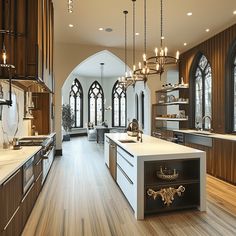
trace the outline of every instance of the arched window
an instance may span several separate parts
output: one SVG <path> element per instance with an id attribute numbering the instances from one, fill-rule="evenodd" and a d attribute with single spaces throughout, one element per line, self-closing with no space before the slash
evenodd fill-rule
<path id="1" fill-rule="evenodd" d="M 95 125 L 101 124 L 103 122 L 104 118 L 104 95 L 103 90 L 100 84 L 96 81 L 90 86 L 88 93 L 88 118 L 89 122 L 91 122 Z"/>
<path id="2" fill-rule="evenodd" d="M 204 122 L 204 128 L 203 125 L 202 118 L 205 116 L 212 116 L 212 80 L 211 67 L 207 59 L 204 55 L 201 55 L 196 65 L 193 76 L 194 80 L 194 87 L 193 85 L 194 90 L 195 98 L 194 96 L 195 104 L 195 128 L 202 127 L 200 128 L 206 129 L 210 129 L 211 127 L 211 123 L 210 119 L 205 119 Z"/>
<path id="3" fill-rule="evenodd" d="M 69 103 L 73 113 L 75 116 L 75 122 L 73 127 L 83 127 L 83 90 L 81 85 L 77 78 L 75 79 L 72 84 L 69 96 Z"/>
<path id="4" fill-rule="evenodd" d="M 114 85 L 113 87 L 112 94 L 112 108 L 113 106 L 112 113 L 112 126 L 117 127 L 125 127 L 126 125 L 126 92 L 120 84 L 118 84 L 118 80 Z"/>
<path id="5" fill-rule="evenodd" d="M 141 95 L 141 113 L 142 125 L 142 129 L 144 129 L 145 114 L 144 101 L 144 93 L 142 90 Z"/>

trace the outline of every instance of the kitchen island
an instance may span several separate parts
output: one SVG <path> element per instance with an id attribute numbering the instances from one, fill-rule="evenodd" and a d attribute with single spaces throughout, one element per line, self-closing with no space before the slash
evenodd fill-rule
<path id="1" fill-rule="evenodd" d="M 104 152 L 105 162 L 109 169 L 112 176 L 119 186 L 134 211 L 136 219 L 144 219 L 144 215 L 175 210 L 194 208 L 204 211 L 206 210 L 206 165 L 205 152 L 152 137 L 147 135 L 143 135 L 143 142 L 138 142 L 136 137 L 131 137 L 124 133 L 109 133 L 105 135 L 105 143 Z M 176 177 L 176 179 L 170 179 Z M 159 175 L 164 173 L 164 175 Z"/>

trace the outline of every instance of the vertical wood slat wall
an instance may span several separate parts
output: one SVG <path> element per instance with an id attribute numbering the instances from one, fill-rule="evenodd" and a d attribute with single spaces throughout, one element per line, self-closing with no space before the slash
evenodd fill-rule
<path id="1" fill-rule="evenodd" d="M 200 52 L 204 54 L 207 58 L 210 63 L 212 70 L 212 125 L 214 132 L 221 133 L 227 133 L 225 128 L 226 124 L 226 119 L 225 106 L 226 102 L 225 95 L 225 91 L 227 78 L 227 68 L 226 64 L 227 58 L 229 54 L 229 50 L 231 49 L 232 45 L 236 39 L 236 23 L 230 27 L 222 32 L 207 40 L 198 45 L 184 53 L 180 57 L 179 71 L 180 77 L 184 78 L 185 83 L 190 83 L 190 72 L 193 61 L 196 55 Z M 191 122 L 191 116 L 190 118 L 190 124 Z M 188 92 L 191 93 L 191 91 Z M 192 103 L 192 101 L 189 102 Z"/>

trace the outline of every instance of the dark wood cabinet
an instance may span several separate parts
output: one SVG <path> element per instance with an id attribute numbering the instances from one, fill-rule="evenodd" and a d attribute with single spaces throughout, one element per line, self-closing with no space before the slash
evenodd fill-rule
<path id="1" fill-rule="evenodd" d="M 117 176 L 117 147 L 116 143 L 111 140 L 110 139 L 109 150 L 109 169 L 110 173 L 114 180 L 116 180 Z"/>
<path id="2" fill-rule="evenodd" d="M 223 180 L 233 184 L 236 185 L 236 142 L 231 140 L 215 138 L 212 138 L 212 144 L 210 147 L 206 145 L 204 145 L 188 142 L 188 139 L 186 139 L 186 133 L 185 136 L 185 146 L 186 146 L 198 149 L 206 152 L 206 159 L 207 173 L 212 175 Z M 200 136 L 196 136 L 194 137 L 198 137 Z"/>
<path id="3" fill-rule="evenodd" d="M 17 214 L 18 216 L 17 210 L 20 204 L 23 195 L 22 182 L 22 168 L 20 168 L 20 169 L 5 181 L 0 187 L 0 207 L 1 211 L 0 218 L 0 228 L 2 233 L 3 231 L 9 223 L 12 217 Z"/>
<path id="4" fill-rule="evenodd" d="M 236 142 L 234 141 L 219 139 L 214 139 L 214 171 L 213 175 L 216 177 L 231 183 L 236 184 Z"/>
<path id="5" fill-rule="evenodd" d="M 4 42 L 7 53 L 7 63 L 15 65 L 16 70 L 15 71 L 14 77 L 23 80 L 34 79 L 38 79 L 44 82 L 49 89 L 52 90 L 53 84 L 53 45 L 54 13 L 52 0 L 7 0 L 3 1 L 0 1 L 0 28 L 1 32 L 0 43 L 1 48 Z M 29 86 L 34 86 L 31 81 L 18 82 L 20 81 L 14 83 L 25 90 Z M 8 74 L 6 70 L 0 68 L 0 78 L 7 78 Z M 5 34 L 1 33 L 5 30 Z"/>

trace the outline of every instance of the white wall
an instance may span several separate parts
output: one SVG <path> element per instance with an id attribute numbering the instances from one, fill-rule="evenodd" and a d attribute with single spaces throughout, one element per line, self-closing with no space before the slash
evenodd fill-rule
<path id="1" fill-rule="evenodd" d="M 0 145 L 1 149 L 4 141 L 12 141 L 15 133 L 15 137 L 19 137 L 26 136 L 29 134 L 30 130 L 30 122 L 32 121 L 24 120 L 23 121 L 24 111 L 24 93 L 22 90 L 13 87 L 12 94 L 12 98 L 13 102 L 12 106 L 7 107 L 9 106 L 3 105 L 2 108 L 3 108 L 2 113 L 2 120 L 0 120 Z M 3 89 L 3 91 L 6 97 L 4 98 L 8 99 L 8 96 L 6 96 L 8 93 L 8 88 L 9 88 L 7 83 L 2 83 Z M 18 120 L 18 115 L 19 117 L 19 123 Z M 17 129 L 18 126 L 18 131 Z"/>

